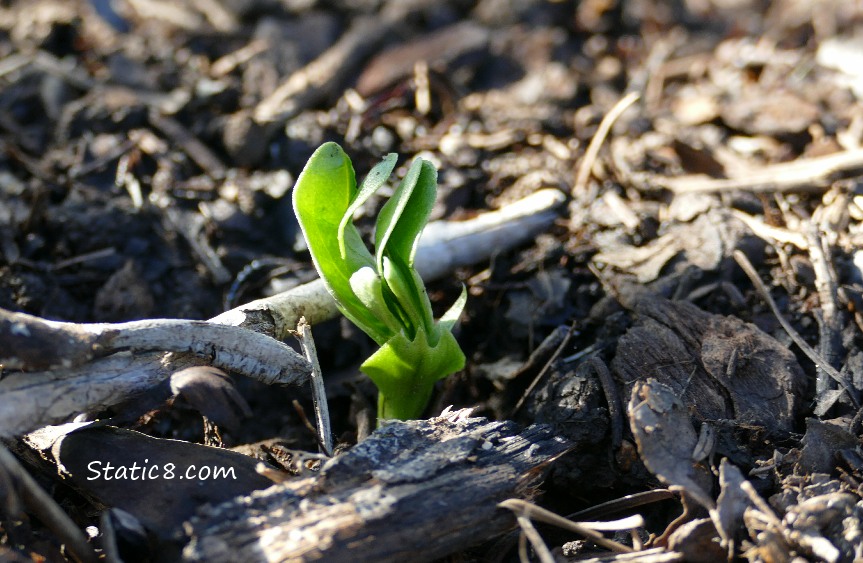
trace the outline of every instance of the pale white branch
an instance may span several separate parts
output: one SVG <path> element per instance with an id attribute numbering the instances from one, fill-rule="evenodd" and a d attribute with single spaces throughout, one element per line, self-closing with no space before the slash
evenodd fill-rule
<path id="1" fill-rule="evenodd" d="M 5 326 L 5 337 L 0 339 L 0 363 L 41 371 L 8 374 L 0 380 L 0 437 L 18 436 L 43 426 L 64 421 L 80 412 L 99 410 L 120 403 L 156 385 L 177 370 L 218 360 L 221 368 L 259 376 L 268 381 L 297 382 L 310 374 L 305 358 L 292 356 L 287 346 L 276 341 L 287 337 L 303 315 L 313 325 L 339 315 L 335 303 L 319 279 L 278 295 L 251 302 L 206 321 L 142 321 L 131 331 L 111 332 L 121 325 L 76 325 L 83 328 L 76 332 L 58 332 L 56 324 L 38 318 L 38 323 L 21 323 L 14 319 Z M 542 190 L 524 199 L 467 221 L 431 223 L 423 236 L 417 258 L 417 268 L 427 280 L 441 278 L 457 267 L 485 261 L 495 253 L 504 252 L 529 241 L 552 224 L 565 197 L 558 190 Z M 238 357 L 246 348 L 237 345 L 237 335 L 252 342 L 265 343 L 262 351 L 253 353 L 251 358 Z M 170 328 L 196 327 L 197 335 L 160 332 L 172 323 L 182 323 Z M 30 348 L 38 339 L 22 338 L 40 332 L 52 345 Z M 125 348 L 139 350 L 158 349 L 162 352 L 118 353 L 104 357 L 109 352 Z M 161 353 L 179 349 L 206 355 L 206 360 L 187 354 Z M 158 329 L 149 323 L 167 323 Z M 221 351 L 213 355 L 215 345 Z"/>

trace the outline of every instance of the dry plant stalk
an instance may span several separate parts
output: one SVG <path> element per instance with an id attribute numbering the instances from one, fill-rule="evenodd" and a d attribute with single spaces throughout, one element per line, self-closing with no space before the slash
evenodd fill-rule
<path id="1" fill-rule="evenodd" d="M 174 372 L 191 366 L 210 364 L 249 375 L 271 383 L 301 383 L 310 378 L 310 363 L 278 341 L 289 336 L 303 315 L 313 325 L 339 315 L 334 302 L 319 279 L 278 295 L 246 304 L 206 321 L 150 320 L 124 325 L 79 325 L 47 321 L 30 316 L 8 317 L 0 325 L 0 342 L 18 342 L 0 350 L 0 363 L 39 371 L 12 373 L 0 380 L 0 437 L 16 437 L 46 425 L 62 422 L 79 413 L 101 410 L 122 402 L 159 384 Z M 503 252 L 529 240 L 552 223 L 565 196 L 557 190 L 542 190 L 499 210 L 481 215 L 466 222 L 432 222 L 421 240 L 416 267 L 427 280 L 437 279 L 458 267 L 487 260 L 493 252 Z M 166 355 L 163 351 L 179 349 L 204 356 L 174 353 Z M 122 349 L 159 350 L 131 354 Z M 247 354 L 247 345 L 258 351 Z"/>

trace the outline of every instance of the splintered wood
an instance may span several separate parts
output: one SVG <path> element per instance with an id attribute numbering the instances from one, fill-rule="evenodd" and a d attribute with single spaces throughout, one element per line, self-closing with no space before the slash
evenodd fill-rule
<path id="1" fill-rule="evenodd" d="M 313 560 L 395 562 L 430 561 L 495 537 L 515 526 L 514 516 L 496 504 L 513 497 L 530 497 L 550 461 L 567 450 L 568 442 L 553 435 L 547 427 L 533 426 L 520 432 L 512 422 L 492 422 L 479 418 L 468 418 L 470 411 L 455 411 L 427 421 L 394 422 L 383 427 L 355 447 L 328 463 L 317 477 L 286 483 L 226 504 L 201 509 L 188 528 L 191 541 L 183 553 L 186 561 L 217 562 L 279 560 L 309 561 Z"/>

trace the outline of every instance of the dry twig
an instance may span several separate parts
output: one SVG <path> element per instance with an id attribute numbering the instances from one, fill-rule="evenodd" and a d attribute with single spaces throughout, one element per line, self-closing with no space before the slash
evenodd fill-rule
<path id="1" fill-rule="evenodd" d="M 819 354 L 835 369 L 845 354 L 844 347 L 842 343 L 842 331 L 844 323 L 839 302 L 838 287 L 832 265 L 829 249 L 825 248 L 824 240 L 815 224 L 809 224 L 806 234 L 810 259 L 815 273 L 815 285 L 818 293 L 820 306 L 820 314 L 816 315 L 819 326 Z M 828 378 L 821 374 L 817 379 L 816 396 L 820 402 L 824 393 L 830 390 Z"/>
<path id="2" fill-rule="evenodd" d="M 768 165 L 756 170 L 731 171 L 733 177 L 725 179 L 710 178 L 703 175 L 689 175 L 674 177 L 656 177 L 659 184 L 675 193 L 715 192 L 733 190 L 749 190 L 759 192 L 803 190 L 821 190 L 838 177 L 863 169 L 863 149 L 855 149 L 813 158 L 801 158 L 794 161 Z"/>
<path id="3" fill-rule="evenodd" d="M 321 443 L 321 448 L 326 455 L 332 457 L 333 449 L 330 420 L 326 393 L 324 383 L 310 326 L 305 318 L 301 318 L 297 329 L 298 337 L 307 360 L 311 365 L 311 378 L 312 396 L 318 433 Z"/>
<path id="4" fill-rule="evenodd" d="M 523 515 L 518 515 L 516 519 L 522 531 L 523 536 L 531 543 L 541 563 L 555 563 L 555 559 L 529 518 Z M 520 558 L 523 563 L 528 563 L 530 560 L 524 550 L 520 549 Z"/>
<path id="5" fill-rule="evenodd" d="M 508 509 L 521 516 L 531 517 L 536 520 L 551 524 L 578 534 L 603 547 L 617 553 L 630 553 L 634 550 L 627 546 L 606 538 L 596 530 L 619 530 L 636 528 L 644 524 L 643 519 L 639 516 L 630 517 L 616 522 L 592 523 L 576 523 L 529 502 L 518 499 L 509 499 L 498 504 L 499 507 Z"/>
<path id="6" fill-rule="evenodd" d="M 587 148 L 578 170 L 572 192 L 573 196 L 578 193 L 584 191 L 600 149 L 614 123 L 623 113 L 627 109 L 640 98 L 638 92 L 631 92 L 616 103 L 614 107 L 608 112 L 602 120 L 595 134 Z"/>
<path id="7" fill-rule="evenodd" d="M 24 469 L 13 455 L 4 447 L 0 444 L 0 465 L 12 478 L 17 486 L 17 490 L 28 509 L 42 521 L 68 548 L 75 559 L 83 563 L 95 563 L 100 560 L 78 527 L 57 504 L 35 481 Z"/>
<path id="8" fill-rule="evenodd" d="M 382 39 L 397 26 L 398 22 L 388 18 L 367 18 L 357 18 L 349 30 L 332 46 L 316 59 L 298 71 L 289 76 L 275 91 L 257 105 L 254 111 L 254 119 L 260 123 L 269 123 L 287 119 L 307 108 L 327 95 L 341 78 L 347 74 L 346 70 L 359 62 L 374 50 Z"/>
<path id="9" fill-rule="evenodd" d="M 785 331 L 794 342 L 815 365 L 832 378 L 845 390 L 854 407 L 860 407 L 860 403 L 854 391 L 837 370 L 808 345 L 799 334 L 784 317 L 754 268 L 744 253 L 738 250 L 734 250 L 734 258 L 750 279 Z"/>
<path id="10" fill-rule="evenodd" d="M 0 336 L 9 346 L 0 352 L 0 363 L 11 369 L 40 370 L 77 367 L 94 359 L 124 350 L 186 352 L 207 358 L 210 365 L 258 379 L 268 384 L 292 384 L 303 378 L 310 368 L 309 363 L 287 345 L 263 334 L 202 321 L 171 319 L 158 319 L 112 324 L 90 324 L 50 321 L 22 313 L 13 313 L 0 309 Z"/>
<path id="11" fill-rule="evenodd" d="M 96 336 L 78 331 L 84 342 L 57 340 L 51 324 L 37 324 L 55 344 L 42 346 L 28 356 L 22 346 L 12 346 L 0 351 L 0 359 L 10 367 L 24 358 L 30 358 L 27 369 L 43 369 L 47 371 L 12 374 L 0 380 L 0 436 L 17 436 L 46 425 L 66 420 L 77 413 L 103 409 L 119 403 L 160 383 L 176 371 L 207 362 L 192 356 L 174 354 L 167 358 L 162 352 L 105 355 L 105 350 L 92 350 L 85 342 L 100 343 Z M 439 278 L 457 267 L 486 260 L 494 252 L 505 251 L 530 239 L 550 224 L 557 215 L 555 209 L 564 201 L 564 195 L 556 190 L 542 190 L 495 212 L 483 214 L 466 222 L 437 222 L 429 225 L 421 241 L 416 267 L 427 280 Z M 209 336 L 197 343 L 195 349 L 207 357 L 213 345 L 233 340 L 235 334 L 261 333 L 251 339 L 261 339 L 265 334 L 281 340 L 287 337 L 303 315 L 312 325 L 337 316 L 339 311 L 322 281 L 317 280 L 278 295 L 241 306 L 207 321 L 170 321 L 202 325 Z M 280 347 L 275 358 L 254 360 L 259 364 L 274 364 L 260 366 L 266 377 L 273 376 L 287 353 Z M 64 346 L 70 349 L 79 367 L 63 365 Z M 176 349 L 178 340 L 162 336 L 166 350 Z M 307 361 L 298 355 L 303 377 L 309 373 Z M 11 335 L 22 330 L 10 323 L 4 332 Z M 125 341 L 124 346 L 134 347 L 141 343 L 137 342 Z M 239 333 L 231 327 L 240 327 L 250 330 Z M 59 365 L 56 369 L 38 367 L 40 360 L 42 366 Z M 222 367 L 233 369 L 228 361 Z M 113 349 L 121 348 L 115 340 Z"/>

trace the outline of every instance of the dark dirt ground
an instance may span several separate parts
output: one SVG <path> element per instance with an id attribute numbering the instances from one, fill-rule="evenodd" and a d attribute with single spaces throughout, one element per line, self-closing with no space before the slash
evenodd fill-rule
<path id="1" fill-rule="evenodd" d="M 716 482 L 721 458 L 734 463 L 783 524 L 779 525 L 743 498 L 725 505 L 742 519 L 733 556 L 756 561 L 814 560 L 849 561 L 863 559 L 863 457 L 861 446 L 863 243 L 863 4 L 845 0 L 659 0 L 354 2 L 303 0 L 61 1 L 3 2 L 0 24 L 0 307 L 58 320 L 105 323 L 148 318 L 205 319 L 247 301 L 306 282 L 315 276 L 290 207 L 290 186 L 315 148 L 328 139 L 341 143 L 362 175 L 386 152 L 399 152 L 401 166 L 419 154 L 434 161 L 441 174 L 436 218 L 459 219 L 506 204 L 545 186 L 568 195 L 567 209 L 533 243 L 429 285 L 435 307 L 446 307 L 465 283 L 470 296 L 457 336 L 469 360 L 465 370 L 442 382 L 429 415 L 451 404 L 490 418 L 549 423 L 580 446 L 552 467 L 541 503 L 564 516 L 631 493 L 675 485 L 694 497 L 733 489 L 729 475 Z M 356 441 L 358 405 L 374 403 L 374 389 L 356 373 L 371 344 L 343 320 L 314 327 L 338 439 L 348 445 Z M 254 416 L 224 440 L 229 447 L 278 437 L 297 450 L 315 448 L 291 401 L 311 407 L 305 391 L 269 388 L 245 379 L 236 382 Z M 692 467 L 668 447 L 687 438 L 671 435 L 652 445 L 633 397 L 656 399 L 669 390 L 681 401 L 680 423 L 708 441 Z M 714 526 L 701 546 L 694 530 L 667 541 L 681 503 L 668 499 L 643 509 L 654 546 L 688 560 L 711 560 L 724 552 Z M 203 441 L 199 417 L 178 403 L 125 422 L 154 436 Z M 0 555 L 63 561 L 58 540 L 35 521 L 27 532 L 0 533 Z M 793 342 L 733 256 L 737 249 L 753 264 L 783 316 L 845 383 L 838 384 Z M 629 91 L 641 97 L 616 120 L 590 169 L 584 169 L 586 151 L 602 120 Z M 52 484 L 53 493 L 83 527 L 94 524 L 96 511 L 75 493 Z M 558 530 L 539 529 L 562 559 L 589 549 Z M 307 71 L 311 80 L 280 100 L 279 87 Z M 452 562 L 491 557 L 491 547 L 453 555 Z M 336 58 L 335 70 L 306 67 L 322 55 Z M 642 387 L 648 377 L 660 380 L 666 390 Z M 337 48 L 359 33 L 346 52 Z M 773 165 L 796 161 L 793 171 Z M 499 560 L 517 560 L 512 549 Z"/>

